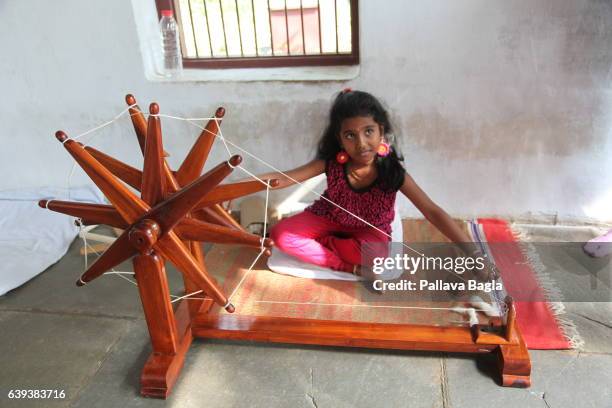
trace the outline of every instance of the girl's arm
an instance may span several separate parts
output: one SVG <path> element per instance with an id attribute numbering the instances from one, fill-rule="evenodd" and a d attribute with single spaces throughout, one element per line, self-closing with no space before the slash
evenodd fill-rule
<path id="1" fill-rule="evenodd" d="M 284 172 L 286 175 L 299 182 L 312 178 L 325 172 L 325 160 L 315 159 L 308 163 L 294 169 L 290 170 Z M 279 185 L 272 189 L 282 189 L 295 184 L 295 182 L 279 172 L 264 173 L 266 174 L 256 175 L 261 179 L 279 179 Z M 248 181 L 253 179 L 244 179 L 237 182 Z"/>
<path id="2" fill-rule="evenodd" d="M 429 221 L 448 238 L 455 243 L 460 244 L 461 247 L 468 252 L 473 252 L 476 248 L 472 245 L 462 244 L 471 242 L 470 238 L 466 234 L 452 219 L 443 209 L 433 202 L 407 172 L 400 190 L 417 208 L 424 216 Z"/>

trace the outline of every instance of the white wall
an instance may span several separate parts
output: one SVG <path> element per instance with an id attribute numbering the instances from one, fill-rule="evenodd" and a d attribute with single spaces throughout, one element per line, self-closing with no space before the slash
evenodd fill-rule
<path id="1" fill-rule="evenodd" d="M 421 2 L 361 0 L 361 61 L 360 76 L 349 81 L 293 82 L 232 82 L 162 83 L 146 81 L 132 4 L 126 0 L 89 1 L 75 0 L 7 0 L 0 2 L 1 97 L 0 102 L 0 162 L 5 175 L 0 182 L 0 189 L 65 185 L 73 162 L 52 135 L 60 127 L 73 136 L 113 117 L 125 107 L 123 96 L 132 91 L 144 108 L 155 99 L 164 112 L 185 116 L 209 116 L 219 104 L 228 108 L 223 134 L 254 154 L 285 170 L 311 159 L 333 94 L 347 86 L 377 94 L 390 108 L 401 131 L 401 147 L 406 157 L 406 166 L 427 193 L 452 214 L 460 216 L 483 215 L 517 216 L 529 213 L 612 220 L 612 2 L 591 0 L 543 0 L 531 1 L 445 0 Z M 140 158 L 132 132 L 125 120 L 94 139 L 91 144 L 137 165 Z M 171 162 L 177 164 L 194 139 L 197 129 L 164 121 L 166 150 L 172 153 Z M 72 186 L 88 182 L 78 171 L 71 180 Z M 402 215 L 416 215 L 414 208 L 403 201 Z M 226 157 L 222 149 L 214 148 L 214 163 Z M 288 193 L 279 190 L 274 197 L 276 202 Z M 256 172 L 267 170 L 262 166 L 252 165 Z"/>

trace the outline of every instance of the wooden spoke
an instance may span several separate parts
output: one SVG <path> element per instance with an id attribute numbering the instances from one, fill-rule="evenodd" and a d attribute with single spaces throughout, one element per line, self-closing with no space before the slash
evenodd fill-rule
<path id="1" fill-rule="evenodd" d="M 167 193 L 173 194 L 174 193 L 178 191 L 181 187 L 170 168 L 165 159 L 164 158 L 163 165 L 163 172 L 166 179 L 166 185 Z"/>
<path id="2" fill-rule="evenodd" d="M 241 157 L 236 155 L 226 162 L 220 164 L 205 174 L 189 185 L 185 187 L 162 203 L 161 205 L 154 208 L 146 217 L 154 219 L 159 224 L 163 231 L 170 231 L 173 226 L 189 213 L 198 202 L 202 196 L 208 192 L 218 184 L 231 172 L 233 167 L 237 166 L 241 161 Z"/>
<path id="3" fill-rule="evenodd" d="M 137 253 L 136 249 L 130 245 L 128 236 L 129 231 L 125 230 L 97 260 L 88 269 L 77 282 L 77 286 L 82 286 L 106 272 L 112 268 L 125 261 Z"/>
<path id="4" fill-rule="evenodd" d="M 133 107 L 129 108 L 129 112 L 132 123 L 138 140 L 139 145 L 143 154 L 145 153 L 146 140 L 147 130 L 147 122 L 143 114 L 138 105 L 135 105 L 136 104 L 136 100 L 134 96 L 130 94 L 125 97 L 126 102 L 129 106 L 134 105 Z"/>
<path id="5" fill-rule="evenodd" d="M 145 155 L 146 139 L 148 131 L 148 126 L 146 118 L 138 106 L 137 105 L 129 109 L 130 115 L 141 150 Z M 166 180 L 166 186 L 169 193 L 173 193 L 179 190 L 180 186 L 173 175 L 172 172 L 165 159 L 164 158 L 163 169 Z M 136 103 L 136 99 L 133 95 L 129 94 L 125 96 L 127 105 L 132 105 Z M 168 156 L 164 151 L 163 155 L 164 157 Z"/>
<path id="6" fill-rule="evenodd" d="M 219 129 L 219 124 L 225 113 L 224 107 L 219 107 L 215 113 L 215 119 L 211 119 L 207 124 L 188 154 L 177 172 L 176 177 L 180 185 L 186 185 L 199 177 L 202 172 L 203 168 Z"/>
<path id="7" fill-rule="evenodd" d="M 216 187 L 210 192 L 204 196 L 202 200 L 198 204 L 196 208 L 200 209 L 209 206 L 231 200 L 266 189 L 266 185 L 257 180 L 251 181 L 220 185 Z M 266 179 L 265 182 L 269 183 L 271 187 L 276 187 L 279 183 L 279 179 Z"/>
<path id="8" fill-rule="evenodd" d="M 150 115 L 148 120 L 147 135 L 145 143 L 145 148 L 141 196 L 144 201 L 153 207 L 166 197 L 166 178 L 164 174 L 163 167 L 164 161 L 161 134 L 161 125 L 159 117 L 154 115 L 159 114 L 159 107 L 155 102 L 150 105 Z"/>
<path id="9" fill-rule="evenodd" d="M 41 200 L 38 205 L 42 208 L 47 208 L 50 210 L 86 220 L 88 222 L 83 222 L 84 225 L 100 224 L 104 224 L 118 228 L 125 229 L 128 225 L 118 212 L 114 208 L 113 206 L 100 204 L 84 203 L 54 200 Z"/>
<path id="10" fill-rule="evenodd" d="M 142 176 L 142 171 L 128 165 L 89 146 L 84 146 L 85 150 L 91 154 L 98 162 L 107 168 L 110 172 L 130 186 L 139 191 L 141 190 Z"/>
<path id="11" fill-rule="evenodd" d="M 254 247 L 260 247 L 262 238 L 256 235 L 209 223 L 194 219 L 184 219 L 177 225 L 176 230 L 177 234 L 184 240 L 203 241 L 215 243 L 236 244 Z M 271 240 L 265 238 L 264 243 L 264 247 L 271 247 Z"/>
<path id="12" fill-rule="evenodd" d="M 89 176 L 105 195 L 107 199 L 111 202 L 126 222 L 132 223 L 144 213 L 149 210 L 149 206 L 134 194 L 114 177 L 109 171 L 96 160 L 78 143 L 68 138 L 64 132 L 58 131 L 56 136 L 60 142 L 63 142 L 64 146 L 77 162 Z"/>
<path id="13" fill-rule="evenodd" d="M 228 300 L 221 290 L 208 274 L 204 266 L 199 264 L 197 260 L 193 257 L 188 248 L 185 246 L 174 232 L 171 231 L 155 244 L 155 250 L 171 262 L 191 281 L 201 289 L 209 296 L 220 306 L 223 307 L 230 313 L 234 312 L 234 307 Z"/>

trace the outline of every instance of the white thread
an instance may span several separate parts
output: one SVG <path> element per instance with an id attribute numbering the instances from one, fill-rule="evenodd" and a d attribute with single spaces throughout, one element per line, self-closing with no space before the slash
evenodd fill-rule
<path id="1" fill-rule="evenodd" d="M 178 297 L 173 295 L 171 295 L 171 297 L 176 298 L 170 302 L 173 303 L 174 303 L 180 300 L 185 299 L 195 299 L 191 297 L 194 295 L 196 295 L 203 292 L 202 290 L 198 290 L 200 291 L 193 292 L 189 294 L 182 296 Z M 203 298 L 198 298 L 201 299 L 205 299 Z"/>
<path id="2" fill-rule="evenodd" d="M 47 200 L 45 204 L 45 208 L 48 209 L 50 208 L 48 207 L 51 201 L 55 201 L 53 200 Z"/>
<path id="3" fill-rule="evenodd" d="M 357 304 L 343 304 L 327 303 L 305 302 L 274 301 L 269 301 L 253 301 L 256 303 L 286 304 L 299 305 L 329 306 L 356 307 L 380 308 L 401 309 L 407 309 L 430 310 L 445 310 L 456 311 L 457 308 L 443 307 L 433 307 L 411 306 L 397 306 L 379 305 Z M 476 311 L 481 311 L 481 310 L 473 308 L 469 308 Z"/>
<path id="4" fill-rule="evenodd" d="M 71 190 L 70 188 L 71 180 L 73 176 L 76 169 L 76 161 L 73 161 L 73 164 L 66 183 L 67 184 L 68 198 L 69 202 L 71 199 Z"/>
<path id="5" fill-rule="evenodd" d="M 259 253 L 246 272 L 238 284 L 232 292 L 228 298 L 228 301 L 230 301 L 234 295 L 238 290 L 246 278 L 250 273 L 253 267 L 259 259 L 263 253 L 264 253 L 265 249 L 261 249 Z"/>
<path id="6" fill-rule="evenodd" d="M 131 283 L 135 286 L 138 286 L 137 282 L 134 281 L 124 276 L 122 275 L 124 274 L 119 274 L 115 275 Z M 109 272 L 105 273 L 106 274 Z"/>
<path id="7" fill-rule="evenodd" d="M 95 131 L 103 128 L 111 124 L 116 121 L 124 114 L 129 111 L 132 107 L 137 106 L 134 104 L 129 106 L 118 114 L 112 119 L 100 125 L 93 128 L 74 137 L 71 139 L 75 140 L 80 138 Z M 70 139 L 66 139 L 63 143 L 63 144 Z"/>
<path id="8" fill-rule="evenodd" d="M 267 181 L 260 178 L 246 169 L 239 165 L 236 167 L 250 176 L 254 178 L 261 183 L 265 185 L 269 184 L 268 183 Z"/>
<path id="9" fill-rule="evenodd" d="M 215 117 L 216 126 L 217 124 L 218 134 L 214 136 L 217 137 L 223 142 L 223 143 L 226 150 L 229 156 L 230 155 L 231 157 L 232 154 L 229 148 L 223 135 L 222 130 L 220 126 L 219 120 L 216 118 Z M 209 133 L 213 133 L 211 132 L 209 131 Z"/>

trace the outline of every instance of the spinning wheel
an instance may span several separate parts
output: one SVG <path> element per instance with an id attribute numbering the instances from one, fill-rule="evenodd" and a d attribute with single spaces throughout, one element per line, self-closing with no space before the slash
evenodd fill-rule
<path id="1" fill-rule="evenodd" d="M 81 218 L 84 225 L 103 224 L 123 229 L 123 233 L 88 269 L 77 282 L 78 287 L 84 285 L 133 256 L 134 269 L 154 351 L 144 369 L 142 378 L 143 394 L 155 396 L 166 396 L 177 375 L 192 337 L 188 325 L 190 317 L 216 303 L 232 314 L 235 309 L 206 268 L 200 242 L 225 243 L 259 247 L 265 251 L 271 246 L 271 240 L 247 233 L 219 204 L 263 189 L 267 186 L 259 181 L 252 181 L 219 185 L 243 159 L 236 155 L 200 176 L 218 130 L 220 120 L 224 115 L 224 108 L 217 109 L 214 119 L 210 120 L 177 172 L 171 171 L 164 157 L 158 104 L 152 102 L 148 122 L 131 95 L 127 95 L 126 100 L 140 147 L 144 155 L 144 163 L 142 172 L 91 147 L 85 147 L 70 138 L 62 131 L 55 133 L 57 138 L 105 195 L 111 205 L 92 204 L 44 199 L 38 203 L 43 208 Z M 186 292 L 206 294 L 201 300 L 182 302 L 175 313 L 172 308 L 164 267 L 166 261 L 173 263 L 183 276 Z M 264 180 L 268 186 L 277 186 L 278 180 Z M 141 191 L 139 198 L 125 184 Z"/>
<path id="2" fill-rule="evenodd" d="M 143 369 L 141 377 L 141 395 L 166 398 L 179 375 L 187 351 L 194 337 L 338 346 L 461 352 L 478 354 L 495 353 L 498 359 L 501 382 L 504 386 L 526 387 L 530 385 L 530 358 L 515 318 L 515 310 L 511 297 L 503 298 L 505 314 L 489 321 L 476 319 L 451 325 L 428 318 L 434 308 L 441 313 L 454 310 L 452 305 L 430 308 L 424 305 L 412 309 L 431 311 L 414 322 L 404 318 L 410 307 L 391 307 L 397 319 L 384 321 L 374 308 L 375 320 L 359 321 L 350 313 L 325 313 L 320 317 L 317 307 L 352 306 L 309 302 L 300 299 L 305 292 L 297 293 L 297 299 L 287 299 L 299 291 L 295 280 L 273 291 L 267 291 L 265 271 L 250 278 L 261 280 L 257 290 L 245 291 L 234 300 L 241 306 L 236 309 L 207 269 L 200 242 L 247 245 L 265 252 L 272 245 L 271 241 L 246 232 L 223 208 L 220 203 L 278 185 L 278 180 L 262 180 L 225 184 L 220 184 L 241 162 L 240 156 L 234 156 L 200 176 L 225 112 L 220 107 L 202 132 L 178 170 L 172 172 L 164 157 L 158 104 L 151 103 L 148 121 L 139 109 L 133 96 L 128 94 L 126 101 L 144 158 L 143 171 L 127 165 L 91 147 L 84 147 L 61 131 L 56 132 L 57 138 L 110 201 L 111 205 L 90 204 L 52 200 L 39 202 L 41 207 L 80 218 L 85 225 L 103 224 L 125 230 L 118 238 L 76 282 L 81 287 L 120 263 L 133 257 L 133 265 L 153 349 Z M 172 306 L 165 272 L 165 261 L 172 262 L 182 274 L 186 294 L 202 293 L 200 298 L 184 299 Z M 279 301 L 260 299 L 264 292 L 281 294 Z M 283 312 L 276 313 L 267 305 L 291 303 L 291 307 L 280 306 Z M 236 280 L 238 274 L 232 269 L 229 273 Z M 140 198 L 127 187 L 140 191 Z M 339 295 L 353 292 L 338 290 Z M 335 289 L 345 288 L 335 283 Z"/>

